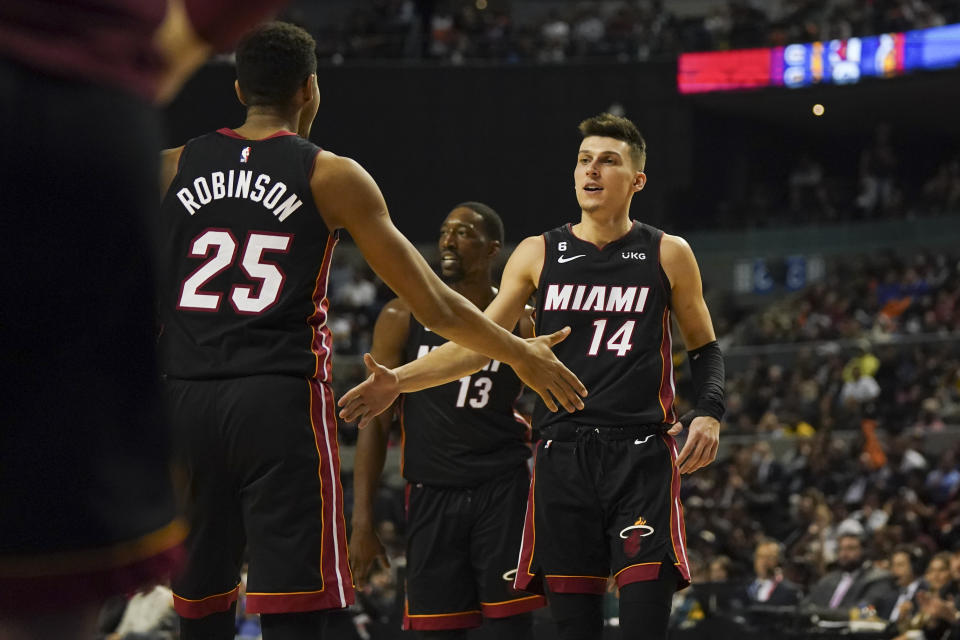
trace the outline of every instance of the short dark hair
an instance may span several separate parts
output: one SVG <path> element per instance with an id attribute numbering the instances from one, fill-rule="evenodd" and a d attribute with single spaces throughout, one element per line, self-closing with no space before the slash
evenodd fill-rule
<path id="1" fill-rule="evenodd" d="M 579 125 L 579 130 L 583 138 L 594 136 L 610 137 L 627 143 L 630 147 L 632 161 L 638 171 L 643 171 L 646 157 L 646 142 L 635 124 L 626 118 L 607 113 L 602 113 L 596 116 L 583 120 Z"/>
<path id="2" fill-rule="evenodd" d="M 303 29 L 292 24 L 281 22 L 270 22 L 258 26 L 246 34 L 239 43 L 236 53 L 237 79 L 248 106 L 282 106 L 288 103 L 307 78 L 317 70 L 316 44 L 311 35 Z"/>
<path id="3" fill-rule="evenodd" d="M 505 242 L 505 232 L 502 220 L 495 210 L 489 206 L 479 202 L 469 201 L 458 204 L 455 208 L 466 208 L 471 210 L 480 215 L 483 220 L 484 231 L 488 239 L 499 241 L 501 245 Z"/>
<path id="4" fill-rule="evenodd" d="M 927 559 L 926 554 L 921 547 L 914 545 L 902 544 L 895 547 L 891 554 L 891 560 L 894 555 L 902 553 L 908 557 L 912 572 L 915 577 L 922 576 L 927 564 Z"/>

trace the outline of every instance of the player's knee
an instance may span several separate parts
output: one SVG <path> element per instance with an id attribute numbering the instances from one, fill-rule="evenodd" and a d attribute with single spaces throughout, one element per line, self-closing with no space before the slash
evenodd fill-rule
<path id="1" fill-rule="evenodd" d="M 582 594 L 558 593 L 550 592 L 549 597 L 550 611 L 557 628 L 557 638 L 561 640 L 598 640 L 602 633 L 603 622 L 602 607 L 602 596 L 593 594 Z"/>
<path id="2" fill-rule="evenodd" d="M 487 619 L 486 624 L 490 625 L 491 637 L 497 638 L 497 640 L 532 640 L 532 629 L 533 617 L 531 612 L 527 612 L 516 615 L 502 618 L 493 618 Z"/>
<path id="3" fill-rule="evenodd" d="M 184 640 L 231 640 L 235 637 L 236 623 L 235 619 L 236 615 L 235 608 L 235 602 L 228 611 L 215 613 L 201 618 L 180 618 L 180 628 L 179 639 Z"/>
<path id="4" fill-rule="evenodd" d="M 310 611 L 304 612 L 269 614 L 261 614 L 261 627 L 263 640 L 303 640 L 309 638 L 323 638 L 327 611 Z"/>
<path id="5" fill-rule="evenodd" d="M 625 637 L 654 640 L 666 637 L 673 595 L 679 580 L 679 575 L 674 567 L 665 564 L 660 577 L 654 580 L 631 583 L 620 588 L 620 624 Z"/>

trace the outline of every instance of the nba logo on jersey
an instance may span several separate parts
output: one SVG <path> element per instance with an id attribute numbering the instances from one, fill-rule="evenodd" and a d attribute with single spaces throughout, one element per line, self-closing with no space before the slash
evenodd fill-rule
<path id="1" fill-rule="evenodd" d="M 240 159 L 240 163 L 247 163 L 249 159 L 251 151 L 251 146 L 246 146 L 241 150 Z"/>

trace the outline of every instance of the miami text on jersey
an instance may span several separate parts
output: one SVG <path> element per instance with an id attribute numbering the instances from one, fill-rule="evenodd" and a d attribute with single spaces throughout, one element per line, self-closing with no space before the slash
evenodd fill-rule
<path id="1" fill-rule="evenodd" d="M 564 310 L 592 312 L 597 311 L 609 313 L 617 312 L 624 313 L 643 313 L 650 289 L 649 287 L 596 285 L 550 284 L 545 295 L 544 311 Z"/>

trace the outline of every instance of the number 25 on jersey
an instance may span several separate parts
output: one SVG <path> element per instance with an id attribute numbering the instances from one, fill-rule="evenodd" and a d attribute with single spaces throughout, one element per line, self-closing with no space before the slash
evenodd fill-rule
<path id="1" fill-rule="evenodd" d="M 285 253 L 289 251 L 293 236 L 289 234 L 251 232 L 247 238 L 240 263 L 241 269 L 250 280 L 258 283 L 259 287 L 240 284 L 233 285 L 229 294 L 229 301 L 236 313 L 244 315 L 259 314 L 273 306 L 279 298 L 286 276 L 275 263 L 264 260 L 264 253 Z M 212 279 L 235 263 L 238 247 L 237 240 L 229 229 L 211 228 L 205 230 L 192 241 L 188 256 L 207 259 L 182 282 L 177 309 L 213 312 L 219 311 L 223 293 L 200 290 Z"/>

